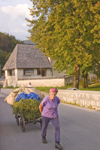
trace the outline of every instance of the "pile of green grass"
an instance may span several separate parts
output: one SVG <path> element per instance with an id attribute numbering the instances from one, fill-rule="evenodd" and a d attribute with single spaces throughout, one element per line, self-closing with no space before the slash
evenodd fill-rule
<path id="1" fill-rule="evenodd" d="M 40 102 L 34 99 L 22 99 L 18 102 L 14 102 L 13 107 L 13 111 L 15 115 L 18 114 L 20 114 L 22 116 L 28 121 L 34 120 L 40 118 L 41 116 L 39 109 Z"/>

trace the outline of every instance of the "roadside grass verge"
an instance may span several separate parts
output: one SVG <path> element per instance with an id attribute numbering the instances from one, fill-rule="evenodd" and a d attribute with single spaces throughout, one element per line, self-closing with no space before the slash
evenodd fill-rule
<path id="1" fill-rule="evenodd" d="M 3 85 L 0 85 L 1 88 L 3 88 Z"/>
<path id="2" fill-rule="evenodd" d="M 93 86 L 92 84 L 87 86 L 89 87 L 87 88 L 82 88 L 82 81 L 80 81 L 79 86 L 79 90 L 83 90 L 92 91 L 100 91 L 100 82 L 98 82 L 96 83 L 97 82 L 93 83 Z M 49 89 L 54 87 L 34 87 L 36 88 L 36 89 L 44 92 L 49 93 Z M 71 85 L 68 85 L 60 87 L 55 87 L 55 88 L 59 89 L 63 89 L 72 88 L 75 86 L 73 84 L 69 84 Z M 20 87 L 15 87 L 15 88 L 11 86 L 12 87 L 7 87 L 5 88 L 12 89 L 16 89 Z M 1 86 L 0 84 L 1 88 L 3 88 L 2 84 Z"/>
<path id="3" fill-rule="evenodd" d="M 36 89 L 41 91 L 49 93 L 50 88 L 52 88 L 54 87 L 35 87 Z M 70 87 L 73 87 L 73 84 L 69 85 L 68 85 L 60 87 L 55 87 L 55 88 L 60 89 L 66 89 Z"/>
<path id="4" fill-rule="evenodd" d="M 100 82 L 98 83 L 96 83 L 92 85 L 89 85 L 88 88 L 83 88 L 81 87 L 78 89 L 82 90 L 95 91 L 100 91 Z"/>
<path id="5" fill-rule="evenodd" d="M 7 87 L 5 88 L 12 89 L 16 89 L 20 87 L 15 87 L 9 86 L 11 87 Z"/>
<path id="6" fill-rule="evenodd" d="M 88 88 L 82 88 L 82 82 L 80 82 L 80 85 L 79 90 L 83 90 L 92 91 L 100 91 L 100 82 L 98 83 L 96 83 L 92 85 L 88 85 Z M 50 88 L 52 88 L 54 87 L 36 87 L 36 89 L 41 91 L 46 92 L 48 93 Z M 71 87 L 72 89 L 73 85 L 72 83 L 71 85 L 67 85 L 62 87 L 55 87 L 55 88 L 60 89 L 66 89 Z"/>

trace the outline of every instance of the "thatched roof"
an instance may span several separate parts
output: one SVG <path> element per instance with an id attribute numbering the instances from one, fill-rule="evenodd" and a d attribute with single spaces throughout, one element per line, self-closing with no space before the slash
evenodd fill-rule
<path id="1" fill-rule="evenodd" d="M 52 68 L 51 64 L 49 62 L 48 58 L 45 56 L 43 55 L 39 48 L 38 50 L 36 47 L 36 45 L 21 44 L 17 44 L 10 56 L 3 68 L 3 70 L 13 69 L 18 68 L 22 69 L 23 68 Z"/>

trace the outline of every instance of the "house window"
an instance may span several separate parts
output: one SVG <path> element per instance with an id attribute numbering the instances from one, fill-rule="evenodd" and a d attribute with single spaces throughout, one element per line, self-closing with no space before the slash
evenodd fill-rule
<path id="1" fill-rule="evenodd" d="M 12 76 L 12 70 L 8 70 L 7 72 L 7 76 Z"/>
<path id="2" fill-rule="evenodd" d="M 41 75 L 41 71 L 39 67 L 37 70 L 37 75 Z"/>
<path id="3" fill-rule="evenodd" d="M 37 71 L 37 75 L 39 75 L 46 76 L 46 69 L 44 68 L 38 68 Z"/>
<path id="4" fill-rule="evenodd" d="M 24 69 L 24 75 L 29 76 L 35 75 L 34 74 L 34 69 Z"/>

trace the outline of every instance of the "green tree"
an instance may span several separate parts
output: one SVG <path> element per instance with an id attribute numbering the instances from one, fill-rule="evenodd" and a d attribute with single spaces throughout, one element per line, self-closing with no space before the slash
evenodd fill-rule
<path id="1" fill-rule="evenodd" d="M 1 69 L 2 69 L 5 63 L 9 57 L 11 53 L 11 52 L 8 53 L 2 50 L 0 50 L 0 61 Z M 2 73 L 4 72 L 2 71 L 1 71 Z"/>
<path id="2" fill-rule="evenodd" d="M 88 86 L 87 79 L 88 74 L 89 70 L 91 73 L 91 71 L 97 75 L 98 76 L 99 76 L 100 68 L 99 70 L 100 63 L 99 58 L 100 60 L 100 3 L 98 0 L 97 4 L 96 1 L 92 2 L 92 4 L 96 4 L 91 6 L 93 7 L 90 7 L 90 11 L 91 9 L 94 16 L 93 19 L 94 19 L 93 22 L 93 28 L 92 26 L 90 31 L 93 36 L 93 41 L 91 49 L 88 50 L 88 53 L 91 54 L 92 54 L 92 65 L 88 67 L 84 67 L 83 65 L 82 69 L 83 85 L 84 88 Z"/>
<path id="3" fill-rule="evenodd" d="M 30 20 L 26 19 L 30 24 L 31 29 L 29 29 L 30 35 L 30 39 L 40 46 L 42 52 L 46 55 L 52 58 L 55 62 L 54 66 L 58 71 L 62 71 L 65 70 L 70 73 L 74 68 L 74 87 L 78 88 L 79 86 L 79 79 L 80 71 L 85 73 L 83 74 L 85 74 L 93 68 L 93 61 L 98 62 L 98 57 L 95 57 L 97 53 L 99 57 L 100 55 L 100 2 L 97 0 L 57 0 L 59 1 L 53 0 L 31 0 L 33 3 L 33 8 L 29 10 L 33 18 L 34 19 Z"/>
<path id="4" fill-rule="evenodd" d="M 17 43 L 23 43 L 23 41 L 17 40 L 16 40 L 15 36 L 10 35 L 5 33 L 0 32 L 0 49 L 2 49 L 4 51 L 8 52 L 12 52 Z"/>
<path id="5" fill-rule="evenodd" d="M 23 41 L 17 40 L 16 40 L 14 36 L 4 33 L 0 32 L 0 59 L 1 71 L 8 58 L 13 50 L 17 43 L 23 43 Z M 3 71 L 2 72 L 3 74 Z"/>

